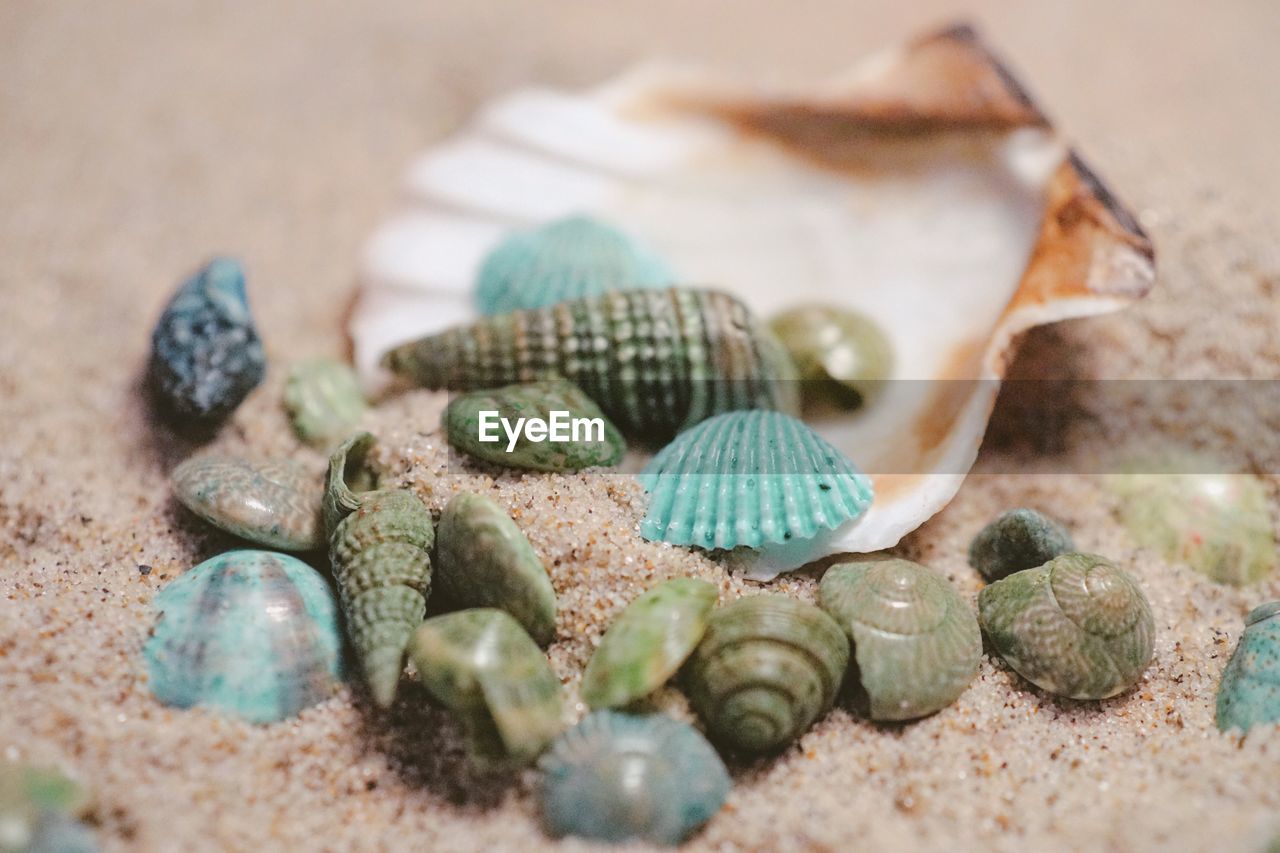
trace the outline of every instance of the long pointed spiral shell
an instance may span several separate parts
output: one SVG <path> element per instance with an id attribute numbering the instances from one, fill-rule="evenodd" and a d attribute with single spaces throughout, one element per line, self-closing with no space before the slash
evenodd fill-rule
<path id="1" fill-rule="evenodd" d="M 1235 728 L 1247 733 L 1254 725 L 1266 725 L 1280 722 L 1280 617 L 1280 600 L 1258 606 L 1247 616 L 1244 632 L 1223 673 L 1216 702 L 1216 721 L 1219 729 L 1225 731 Z"/>

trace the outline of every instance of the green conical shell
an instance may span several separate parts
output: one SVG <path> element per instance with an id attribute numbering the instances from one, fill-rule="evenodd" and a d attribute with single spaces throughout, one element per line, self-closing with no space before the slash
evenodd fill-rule
<path id="1" fill-rule="evenodd" d="M 1255 608 L 1247 617 L 1245 630 L 1223 673 L 1217 697 L 1216 720 L 1219 730 L 1226 731 L 1235 728 L 1247 733 L 1254 725 L 1268 725 L 1280 722 L 1280 617 L 1280 602 L 1273 601 Z"/>

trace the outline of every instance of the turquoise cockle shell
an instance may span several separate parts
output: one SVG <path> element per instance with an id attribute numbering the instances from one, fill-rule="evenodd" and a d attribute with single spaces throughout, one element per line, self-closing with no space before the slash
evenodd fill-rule
<path id="1" fill-rule="evenodd" d="M 1224 671 L 1217 696 L 1216 720 L 1219 730 L 1238 729 L 1247 733 L 1253 726 L 1280 723 L 1280 617 L 1280 601 L 1273 601 L 1255 608 L 1246 619 L 1244 632 Z"/>
<path id="2" fill-rule="evenodd" d="M 167 585 L 155 599 L 160 618 L 143 649 L 153 694 L 162 702 L 182 708 L 204 705 L 256 723 L 277 722 L 327 698 L 341 679 L 341 641 L 336 604 L 327 583 L 313 568 L 291 556 L 265 551 L 237 550 L 206 560 Z"/>

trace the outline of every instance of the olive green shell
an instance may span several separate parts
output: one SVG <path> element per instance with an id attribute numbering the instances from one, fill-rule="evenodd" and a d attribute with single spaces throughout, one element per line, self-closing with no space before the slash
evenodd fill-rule
<path id="1" fill-rule="evenodd" d="M 969 550 L 969 563 L 989 581 L 999 580 L 1018 571 L 1038 567 L 1060 555 L 1076 551 L 1068 531 L 1061 525 L 1036 510 L 1028 508 L 1017 508 L 1003 513 L 983 528 L 972 541 Z"/>
<path id="2" fill-rule="evenodd" d="M 627 434 L 655 441 L 668 439 L 679 430 L 721 412 L 757 408 L 795 410 L 794 366 L 776 338 L 756 321 L 742 302 L 726 294 L 699 289 L 674 289 L 617 291 L 487 318 L 395 348 L 383 357 L 384 366 L 430 389 L 475 390 L 560 376 L 576 384 Z"/>
<path id="3" fill-rule="evenodd" d="M 376 479 L 364 462 L 375 438 L 368 433 L 359 433 L 340 446 L 331 457 L 324 511 L 330 532 L 330 557 L 340 594 L 347 630 L 376 703 L 383 708 L 392 703 L 403 668 L 405 648 L 414 629 L 422 622 L 431 583 L 431 551 L 435 540 L 431 513 L 415 494 L 406 490 L 372 490 Z"/>
<path id="4" fill-rule="evenodd" d="M 1092 700 L 1115 696 L 1135 684 L 1153 657 L 1155 623 L 1146 597 L 1134 579 L 1101 556 L 1068 553 L 1040 567 L 1019 572 L 986 587 L 979 593 L 979 620 L 996 650 L 1014 670 L 1039 688 L 1070 698 Z"/>
<path id="5" fill-rule="evenodd" d="M 576 386 L 564 380 L 548 380 L 459 395 L 451 401 L 443 417 L 450 445 L 481 460 L 509 468 L 559 472 L 619 464 L 626 449 L 625 440 L 596 404 Z M 601 428 L 595 431 L 581 430 L 578 439 L 558 440 L 531 441 L 522 431 L 513 450 L 508 451 L 509 441 L 503 428 L 491 429 L 489 435 L 498 435 L 498 442 L 480 440 L 481 412 L 496 412 L 514 426 L 519 418 L 551 421 L 553 412 L 564 414 L 567 431 L 576 419 L 597 419 Z"/>
<path id="6" fill-rule="evenodd" d="M 801 382 L 801 400 L 805 416 L 820 416 L 857 408 L 877 396 L 891 374 L 894 362 L 893 349 L 885 334 L 875 322 L 858 312 L 830 305 L 807 305 L 788 310 L 772 319 L 769 325 L 795 363 Z"/>
<path id="7" fill-rule="evenodd" d="M 849 662 L 849 643 L 839 625 L 819 608 L 776 593 L 741 599 L 713 612 L 704 638 L 686 664 L 682 679 L 692 706 L 704 722 L 713 739 L 730 748 L 750 753 L 778 751 L 804 732 L 821 715 L 831 708 Z"/>
<path id="8" fill-rule="evenodd" d="M 480 765 L 526 764 L 536 758 L 562 729 L 562 688 L 545 656 L 519 624 L 504 610 L 477 608 L 434 617 L 422 623 L 411 640 L 410 653 L 425 687 L 459 718 L 466 730 L 472 757 Z"/>
<path id="9" fill-rule="evenodd" d="M 820 583 L 820 606 L 838 622 L 852 642 L 856 674 L 867 697 L 871 720 L 909 720 L 933 713 L 957 700 L 976 675 L 982 654 L 981 633 L 974 612 L 944 578 L 923 565 L 900 559 L 888 559 L 832 565 Z"/>
<path id="10" fill-rule="evenodd" d="M 283 401 L 298 437 L 308 444 L 322 448 L 330 447 L 347 435 L 359 422 L 367 408 L 354 371 L 348 364 L 332 359 L 314 359 L 296 364 L 291 370 L 284 386 Z"/>
<path id="11" fill-rule="evenodd" d="M 709 617 L 718 597 L 714 584 L 691 578 L 677 578 L 658 585 L 633 601 L 607 631 L 585 670 L 581 690 L 583 698 L 592 709 L 620 707 L 647 696 L 671 678 L 693 651 L 705 632 Z"/>
<path id="12" fill-rule="evenodd" d="M 438 589 L 454 602 L 465 607 L 495 607 L 510 613 L 541 646 L 550 643 L 555 637 L 556 597 L 548 575 L 540 559 L 520 529 L 496 503 L 478 494 L 460 493 L 450 500 L 443 511 L 437 532 L 435 579 Z"/>
<path id="13" fill-rule="evenodd" d="M 1217 695 L 1216 720 L 1219 730 L 1226 731 L 1234 728 L 1246 732 L 1256 725 L 1272 725 L 1280 721 L 1280 617 L 1280 601 L 1273 601 L 1256 607 L 1246 618 L 1244 631 L 1224 670 Z"/>
<path id="14" fill-rule="evenodd" d="M 320 512 L 323 493 L 323 480 L 291 461 L 280 460 L 257 464 L 233 457 L 202 456 L 186 460 L 172 471 L 171 479 L 174 495 L 183 505 L 213 525 L 254 543 L 281 550 L 304 551 L 321 547 L 326 540 Z"/>

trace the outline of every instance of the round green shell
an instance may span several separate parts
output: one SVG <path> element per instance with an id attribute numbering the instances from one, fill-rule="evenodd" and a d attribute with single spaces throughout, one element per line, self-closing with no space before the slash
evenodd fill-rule
<path id="1" fill-rule="evenodd" d="M 989 581 L 999 580 L 1018 571 L 1038 567 L 1058 556 L 1075 551 L 1071 536 L 1064 527 L 1036 510 L 1027 508 L 1017 508 L 1003 513 L 983 528 L 972 541 L 969 550 L 969 563 Z"/>
<path id="2" fill-rule="evenodd" d="M 792 357 L 802 382 L 801 401 L 806 416 L 819 416 L 857 408 L 876 396 L 892 372 L 894 360 L 892 347 L 884 333 L 874 321 L 859 312 L 830 305 L 808 305 L 787 310 L 770 321 L 770 327 Z"/>

